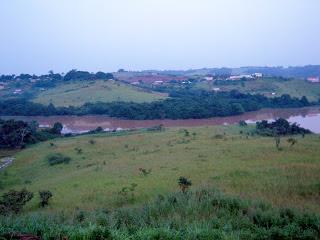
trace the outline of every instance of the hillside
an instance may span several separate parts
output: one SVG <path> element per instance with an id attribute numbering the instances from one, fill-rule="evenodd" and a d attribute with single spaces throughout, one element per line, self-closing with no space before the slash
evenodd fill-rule
<path id="1" fill-rule="evenodd" d="M 144 91 L 143 89 L 119 82 L 111 80 L 105 81 L 99 80 L 94 81 L 73 81 L 69 83 L 60 84 L 55 87 L 46 90 L 37 94 L 33 100 L 34 102 L 43 104 L 47 105 L 52 102 L 56 106 L 80 106 L 87 102 L 110 102 L 114 101 L 135 102 L 149 102 L 157 100 L 166 98 L 165 96 L 158 93 Z"/>
<path id="2" fill-rule="evenodd" d="M 253 136 L 238 133 L 249 131 L 250 127 L 240 129 L 238 126 L 226 127 L 190 128 L 187 135 L 185 131 L 177 129 L 169 129 L 163 132 L 153 133 L 119 133 L 120 136 L 104 134 L 60 139 L 35 145 L 17 154 L 14 164 L 1 174 L 2 188 L 1 193 L 13 188 L 20 189 L 24 187 L 35 192 L 45 189 L 51 190 L 54 194 L 50 211 L 58 211 L 63 210 L 69 212 L 77 208 L 88 210 L 99 208 L 113 208 L 122 204 L 121 195 L 117 194 L 124 187 L 128 187 L 132 184 L 137 184 L 135 192 L 135 201 L 141 203 L 159 194 L 165 194 L 178 190 L 177 179 L 181 176 L 185 176 L 191 179 L 194 187 L 205 186 L 215 187 L 228 193 L 255 200 L 260 199 L 271 203 L 275 206 L 292 207 L 320 212 L 319 203 L 319 194 L 320 164 L 319 159 L 320 151 L 318 146 L 320 141 L 317 135 L 309 135 L 304 138 L 297 137 L 298 143 L 291 148 L 284 138 L 281 142 L 283 150 L 278 152 L 273 138 Z M 53 166 L 48 166 L 47 156 L 53 153 L 61 153 L 71 158 L 71 163 Z M 37 199 L 27 205 L 27 211 L 35 211 L 37 207 Z M 147 176 L 142 176 L 138 168 L 151 169 L 151 173 Z"/>
<path id="3" fill-rule="evenodd" d="M 221 83 L 201 82 L 197 83 L 194 87 L 209 90 L 213 88 L 219 88 L 223 91 L 237 90 L 244 93 L 258 94 L 262 94 L 268 97 L 278 97 L 284 94 L 288 94 L 294 97 L 302 98 L 300 97 L 305 96 L 311 101 L 318 101 L 320 98 L 320 84 L 314 83 L 310 83 L 306 81 L 299 79 L 290 79 L 268 78 L 263 78 L 252 81 L 239 81 L 227 82 L 225 81 Z M 272 93 L 276 93 L 273 96 Z"/>

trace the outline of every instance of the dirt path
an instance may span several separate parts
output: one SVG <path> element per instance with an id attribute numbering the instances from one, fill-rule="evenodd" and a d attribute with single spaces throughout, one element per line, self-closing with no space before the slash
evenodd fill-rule
<path id="1" fill-rule="evenodd" d="M 0 161 L 0 171 L 4 170 L 4 169 L 12 164 L 15 158 L 13 157 L 4 157 L 6 158 L 1 158 Z"/>

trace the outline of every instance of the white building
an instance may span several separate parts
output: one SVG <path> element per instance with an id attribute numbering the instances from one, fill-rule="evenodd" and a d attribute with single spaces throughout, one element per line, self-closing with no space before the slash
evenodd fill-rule
<path id="1" fill-rule="evenodd" d="M 161 80 L 156 81 L 152 82 L 156 85 L 164 84 L 163 83 L 163 81 Z"/>
<path id="2" fill-rule="evenodd" d="M 320 81 L 319 77 L 311 77 L 307 78 L 307 82 L 308 81 L 312 83 L 320 83 Z"/>
<path id="3" fill-rule="evenodd" d="M 243 79 L 247 79 L 248 80 L 253 79 L 255 78 L 251 75 L 235 75 L 231 76 L 225 80 L 236 81 Z"/>
<path id="4" fill-rule="evenodd" d="M 20 89 L 15 89 L 13 93 L 14 94 L 21 94 L 22 92 L 22 90 Z"/>
<path id="5" fill-rule="evenodd" d="M 263 77 L 263 74 L 261 73 L 254 73 L 253 76 L 257 78 L 259 78 Z"/>
<path id="6" fill-rule="evenodd" d="M 213 81 L 213 77 L 211 76 L 207 76 L 203 78 L 207 81 Z"/>

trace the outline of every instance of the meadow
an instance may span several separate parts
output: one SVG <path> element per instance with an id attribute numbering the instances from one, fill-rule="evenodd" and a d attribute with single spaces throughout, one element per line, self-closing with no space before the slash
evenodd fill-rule
<path id="1" fill-rule="evenodd" d="M 150 102 L 158 100 L 164 99 L 167 97 L 163 94 L 152 92 L 148 92 L 140 88 L 135 87 L 131 85 L 120 82 L 116 82 L 113 80 L 103 81 L 105 80 L 97 80 L 93 81 L 73 81 L 69 83 L 64 83 L 48 89 L 35 95 L 33 101 L 41 104 L 48 105 L 50 102 L 56 106 L 80 106 L 88 102 L 94 103 L 95 102 L 114 102 L 112 101 L 137 102 L 139 103 L 144 102 Z"/>
<path id="2" fill-rule="evenodd" d="M 241 127 L 233 125 L 225 126 L 186 128 L 168 128 L 162 131 L 139 130 L 130 132 L 104 133 L 56 139 L 36 144 L 14 154 L 16 158 L 13 165 L 0 173 L 1 184 L 0 195 L 11 189 L 19 190 L 25 188 L 34 193 L 34 197 L 24 208 L 19 216 L 0 217 L 0 236 L 12 237 L 15 232 L 29 233 L 46 239 L 214 239 L 317 239 L 320 235 L 320 180 L 320 162 L 319 135 L 295 136 L 297 143 L 293 146 L 283 137 L 280 143 L 281 150 L 277 150 L 274 138 L 252 135 L 254 126 Z M 46 208 L 40 208 L 38 191 L 49 190 L 54 194 Z M 58 153 L 71 158 L 68 163 L 49 165 L 48 157 Z M 182 193 L 177 181 L 182 175 L 193 182 L 187 193 Z M 14 153 L 2 151 L 2 156 Z"/>
<path id="3" fill-rule="evenodd" d="M 17 189 L 26 188 L 31 191 L 48 190 L 52 191 L 54 195 L 50 206 L 47 211 L 63 211 L 71 212 L 76 209 L 91 210 L 103 207 L 110 208 L 121 206 L 127 203 L 119 193 L 125 187 L 130 187 L 132 183 L 137 185 L 134 190 L 134 203 L 141 203 L 159 194 L 166 194 L 178 190 L 177 179 L 182 175 L 192 180 L 194 187 L 213 187 L 219 189 L 227 194 L 237 195 L 247 199 L 262 200 L 266 201 L 277 207 L 291 207 L 309 211 L 320 212 L 319 200 L 320 196 L 320 151 L 319 147 L 320 139 L 318 135 L 308 135 L 304 137 L 297 137 L 298 143 L 291 147 L 284 137 L 281 141 L 282 151 L 276 149 L 274 139 L 269 137 L 252 136 L 245 132 L 251 132 L 252 127 L 241 128 L 237 126 L 208 127 L 190 128 L 186 130 L 176 128 L 168 129 L 162 132 L 135 132 L 129 133 L 88 135 L 54 140 L 37 144 L 17 153 L 14 164 L 1 173 L 2 186 L 1 193 L 13 188 Z M 70 164 L 50 166 L 47 159 L 52 153 L 60 153 L 71 158 Z M 26 207 L 27 212 L 38 211 L 38 199 L 34 198 Z M 142 174 L 141 169 L 150 170 L 150 174 Z"/>

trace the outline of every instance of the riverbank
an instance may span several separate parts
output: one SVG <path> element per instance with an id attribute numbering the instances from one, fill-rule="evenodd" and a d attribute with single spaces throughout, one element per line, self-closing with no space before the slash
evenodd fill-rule
<path id="1" fill-rule="evenodd" d="M 148 128 L 161 124 L 166 127 L 188 127 L 203 126 L 226 125 L 235 124 L 242 120 L 251 123 L 255 123 L 256 121 L 267 120 L 272 120 L 278 118 L 282 118 L 286 119 L 291 123 L 295 122 L 299 124 L 303 127 L 309 129 L 315 133 L 320 133 L 320 107 L 307 107 L 308 108 L 272 109 L 265 109 L 257 111 L 245 113 L 241 115 L 226 117 L 218 117 L 206 119 L 195 119 L 173 120 L 166 119 L 164 120 L 127 120 L 112 118 L 102 115 L 70 116 L 51 116 L 47 117 L 41 116 L 4 116 L 0 118 L 7 119 L 14 118 L 12 119 L 27 121 L 37 121 L 42 127 L 51 127 L 56 122 L 60 122 L 64 125 L 63 133 L 79 133 L 86 132 L 101 127 L 108 131 L 112 130 Z"/>

